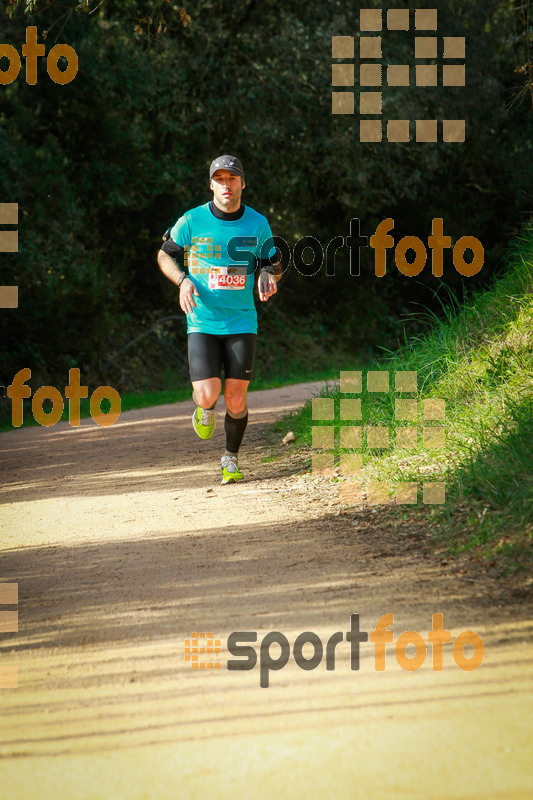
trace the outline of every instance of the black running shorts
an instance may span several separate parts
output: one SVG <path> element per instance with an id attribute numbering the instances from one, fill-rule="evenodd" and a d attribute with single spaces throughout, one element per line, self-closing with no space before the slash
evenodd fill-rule
<path id="1" fill-rule="evenodd" d="M 248 333 L 225 335 L 216 335 L 197 332 L 188 333 L 188 353 L 190 377 L 192 382 L 221 376 L 221 367 L 224 366 L 225 378 L 231 378 L 251 381 L 256 345 L 256 334 Z"/>

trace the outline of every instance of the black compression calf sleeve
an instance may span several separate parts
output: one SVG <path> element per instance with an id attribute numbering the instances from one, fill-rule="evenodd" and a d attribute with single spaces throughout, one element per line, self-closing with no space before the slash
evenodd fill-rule
<path id="1" fill-rule="evenodd" d="M 224 425 L 226 436 L 226 450 L 231 453 L 237 454 L 248 422 L 248 409 L 246 408 L 236 416 L 227 410 L 225 416 Z"/>

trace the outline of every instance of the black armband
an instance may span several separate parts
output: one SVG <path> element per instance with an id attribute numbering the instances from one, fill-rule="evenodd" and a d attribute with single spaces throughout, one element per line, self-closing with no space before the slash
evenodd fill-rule
<path id="1" fill-rule="evenodd" d="M 170 238 L 166 239 L 161 246 L 161 250 L 166 253 L 170 256 L 175 260 L 183 264 L 184 248 L 177 244 Z"/>

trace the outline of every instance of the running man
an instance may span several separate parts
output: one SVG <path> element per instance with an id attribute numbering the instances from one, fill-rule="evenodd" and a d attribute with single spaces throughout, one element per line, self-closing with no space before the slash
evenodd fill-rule
<path id="1" fill-rule="evenodd" d="M 225 377 L 224 385 L 226 450 L 221 459 L 222 484 L 232 483 L 244 479 L 238 465 L 238 453 L 248 421 L 247 392 L 253 369 L 257 329 L 257 315 L 253 299 L 254 271 L 259 265 L 258 290 L 260 301 L 266 301 L 276 292 L 281 270 L 268 221 L 264 216 L 240 202 L 245 185 L 243 165 L 237 157 L 223 154 L 211 163 L 209 174 L 213 198 L 210 202 L 187 211 L 174 225 L 158 254 L 158 263 L 162 273 L 179 288 L 180 307 L 187 316 L 189 370 L 196 407 L 192 419 L 193 428 L 201 439 L 210 439 L 215 425 L 215 407 L 222 388 L 220 375 L 223 364 Z M 185 266 L 186 273 L 176 262 Z"/>

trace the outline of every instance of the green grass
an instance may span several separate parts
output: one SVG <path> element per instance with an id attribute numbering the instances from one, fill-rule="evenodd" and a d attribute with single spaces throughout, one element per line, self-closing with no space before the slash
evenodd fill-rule
<path id="1" fill-rule="evenodd" d="M 432 533 L 446 540 L 451 552 L 473 549 L 490 559 L 501 553 L 510 569 L 530 558 L 533 529 L 533 225 L 528 224 L 511 244 L 504 272 L 489 290 L 473 294 L 461 304 L 448 297 L 441 316 L 432 315 L 428 332 L 409 339 L 397 353 L 389 353 L 368 365 L 369 370 L 386 371 L 391 378 L 391 390 L 386 393 L 371 393 L 364 380 L 361 394 L 341 394 L 337 382 L 324 395 L 335 400 L 335 421 L 313 421 L 310 401 L 301 412 L 280 423 L 280 431 L 290 425 L 301 443 L 312 446 L 312 427 L 354 425 L 339 419 L 339 399 L 361 397 L 362 425 L 380 425 L 389 428 L 390 446 L 381 450 L 369 448 L 363 435 L 362 456 L 362 481 L 418 482 L 446 480 L 446 503 L 432 506 L 421 504 L 420 491 L 417 513 L 425 514 Z M 445 425 L 445 445 L 430 449 L 423 446 L 421 432 L 416 447 L 393 447 L 398 429 L 417 424 L 419 429 L 432 427 Z M 424 420 L 421 401 L 443 397 L 447 406 L 445 423 Z M 418 393 L 394 393 L 393 375 L 396 371 L 417 371 Z M 407 422 L 395 420 L 395 398 L 417 398 L 417 421 Z M 334 451 L 343 453 L 336 438 Z"/>

